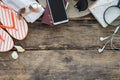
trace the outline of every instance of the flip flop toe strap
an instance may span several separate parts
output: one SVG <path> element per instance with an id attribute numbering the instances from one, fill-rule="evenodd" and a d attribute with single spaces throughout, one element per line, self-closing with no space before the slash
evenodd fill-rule
<path id="1" fill-rule="evenodd" d="M 12 10 L 12 9 L 5 5 L 0 4 L 0 5 L 2 8 L 10 10 L 11 13 L 10 13 L 12 21 L 12 25 L 10 26 L 1 25 L 0 23 L 0 26 L 2 28 L 6 28 L 11 29 L 15 29 L 15 25 L 14 14 Z"/>
<path id="2" fill-rule="evenodd" d="M 0 34 L 0 38 L 3 42 L 4 40 Z"/>

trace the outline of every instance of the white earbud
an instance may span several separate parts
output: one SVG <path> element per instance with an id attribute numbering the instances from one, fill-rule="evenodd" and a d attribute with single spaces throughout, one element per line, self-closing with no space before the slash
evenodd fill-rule
<path id="1" fill-rule="evenodd" d="M 101 53 L 103 52 L 106 46 L 103 46 L 103 48 L 98 49 L 98 52 Z"/>
<path id="2" fill-rule="evenodd" d="M 100 41 L 103 41 L 109 38 L 110 36 L 106 37 L 100 37 Z"/>
<path id="3" fill-rule="evenodd" d="M 103 41 L 109 38 L 111 39 L 109 40 L 108 40 L 102 48 L 98 49 L 98 52 L 101 53 L 103 52 L 106 46 L 110 41 L 112 46 L 112 44 L 113 38 L 116 33 L 117 33 L 120 28 L 120 26 L 118 26 L 114 31 L 114 32 L 111 36 L 105 37 L 100 37 L 100 41 Z"/>

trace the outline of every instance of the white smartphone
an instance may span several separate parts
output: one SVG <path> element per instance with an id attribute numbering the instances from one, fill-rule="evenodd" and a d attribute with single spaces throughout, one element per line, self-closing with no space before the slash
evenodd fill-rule
<path id="1" fill-rule="evenodd" d="M 64 0 L 47 0 L 50 12 L 52 19 L 54 25 L 59 25 L 57 24 L 65 23 L 69 21 L 67 17 L 66 10 L 65 9 Z"/>

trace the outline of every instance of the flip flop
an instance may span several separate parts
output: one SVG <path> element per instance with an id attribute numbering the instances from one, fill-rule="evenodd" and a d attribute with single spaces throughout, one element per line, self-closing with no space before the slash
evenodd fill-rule
<path id="1" fill-rule="evenodd" d="M 28 26 L 24 19 L 23 18 L 19 19 L 18 16 L 18 14 L 10 8 L 9 7 L 5 5 L 0 1 L 0 12 L 1 10 L 0 15 L 0 20 L 2 24 L 2 26 L 1 27 L 6 29 L 10 35 L 14 38 L 18 40 L 23 40 L 26 36 L 28 32 Z"/>
<path id="2" fill-rule="evenodd" d="M 1 27 L 0 30 L 0 52 L 4 52 L 8 51 L 12 49 L 14 45 L 14 43 L 12 39 L 6 31 L 4 31 Z"/>

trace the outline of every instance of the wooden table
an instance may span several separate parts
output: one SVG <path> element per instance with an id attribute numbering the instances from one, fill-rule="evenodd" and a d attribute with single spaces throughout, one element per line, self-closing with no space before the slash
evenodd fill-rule
<path id="1" fill-rule="evenodd" d="M 14 40 L 16 45 L 20 45 L 26 49 L 27 50 L 23 53 L 19 53 L 19 58 L 15 61 L 11 56 L 12 51 L 11 51 L 7 53 L 0 53 L 0 80 L 120 80 L 120 51 L 118 50 L 112 50 L 108 45 L 106 49 L 102 54 L 98 53 L 98 48 L 102 47 L 105 42 L 100 42 L 99 39 L 100 36 L 106 36 L 110 35 L 113 31 L 114 27 L 109 27 L 105 29 L 101 27 L 97 21 L 90 15 L 87 16 L 82 18 L 75 18 L 70 19 L 69 23 L 60 25 L 61 26 L 55 27 L 51 27 L 40 23 L 40 19 L 33 24 L 29 24 L 29 32 L 27 37 L 25 40 L 21 41 Z M 120 36 L 119 37 L 120 31 L 119 31 L 115 38 L 116 39 L 114 44 L 117 44 L 118 47 L 120 47 L 120 40 L 119 42 Z"/>

